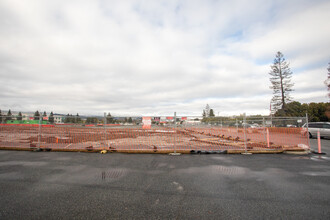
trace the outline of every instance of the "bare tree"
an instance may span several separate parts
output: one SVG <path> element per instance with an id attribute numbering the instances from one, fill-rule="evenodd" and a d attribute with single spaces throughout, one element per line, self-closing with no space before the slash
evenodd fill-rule
<path id="1" fill-rule="evenodd" d="M 208 117 L 210 116 L 210 108 L 209 104 L 206 104 L 206 106 L 204 110 L 205 112 L 205 116 Z"/>
<path id="2" fill-rule="evenodd" d="M 286 108 L 286 104 L 293 100 L 290 96 L 290 92 L 294 90 L 292 88 L 294 84 L 291 81 L 292 73 L 289 67 L 289 63 L 286 61 L 281 52 L 277 52 L 273 65 L 271 65 L 271 70 L 269 74 L 271 75 L 270 80 L 272 84 L 273 85 L 269 87 L 274 90 L 273 91 L 273 96 L 271 101 L 273 110 L 276 111 L 280 109 L 281 108 L 284 112 Z"/>

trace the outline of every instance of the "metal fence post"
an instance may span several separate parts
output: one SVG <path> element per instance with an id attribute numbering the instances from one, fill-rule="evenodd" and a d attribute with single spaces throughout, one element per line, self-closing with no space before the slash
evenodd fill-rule
<path id="1" fill-rule="evenodd" d="M 106 127 L 107 121 L 106 116 L 106 112 L 104 112 L 104 126 L 103 124 L 104 130 L 104 149 L 106 146 Z"/>
<path id="2" fill-rule="evenodd" d="M 265 142 L 267 141 L 266 136 L 266 128 L 265 123 L 265 119 L 263 116 L 263 130 Z"/>
<path id="3" fill-rule="evenodd" d="M 177 142 L 176 133 L 176 112 L 174 112 L 174 131 L 175 129 L 174 136 L 174 152 L 176 155 L 176 140 Z"/>
<path id="4" fill-rule="evenodd" d="M 272 114 L 272 112 L 270 115 L 271 125 L 272 128 L 273 126 Z"/>
<path id="5" fill-rule="evenodd" d="M 243 118 L 244 116 L 243 121 L 244 135 L 244 139 L 245 153 L 247 153 L 247 144 L 246 129 L 246 113 L 244 113 Z"/>
<path id="6" fill-rule="evenodd" d="M 236 117 L 236 127 L 237 137 L 239 137 L 238 126 L 238 122 Z"/>
<path id="7" fill-rule="evenodd" d="M 37 148 L 40 148 L 41 134 L 41 129 L 42 125 L 41 127 L 42 120 L 42 118 L 40 115 L 39 117 L 39 122 L 38 135 Z"/>
<path id="8" fill-rule="evenodd" d="M 307 131 L 306 136 L 307 134 L 308 144 L 310 148 L 310 144 L 309 131 L 309 125 L 308 118 L 308 114 L 306 111 L 306 125 Z"/>
<path id="9" fill-rule="evenodd" d="M 181 155 L 181 153 L 177 153 L 176 150 L 176 145 L 177 137 L 176 139 L 177 134 L 176 125 L 176 112 L 174 112 L 174 132 L 175 130 L 174 135 L 174 153 L 170 153 L 170 155 Z"/>
<path id="10" fill-rule="evenodd" d="M 318 153 L 321 154 L 322 153 L 321 148 L 321 142 L 320 133 L 320 129 L 318 129 L 317 134 L 318 148 Z"/>

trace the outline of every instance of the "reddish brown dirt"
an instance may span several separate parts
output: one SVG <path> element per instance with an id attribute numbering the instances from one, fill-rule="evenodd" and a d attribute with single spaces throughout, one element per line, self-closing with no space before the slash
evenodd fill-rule
<path id="1" fill-rule="evenodd" d="M 95 148 L 110 147 L 118 149 L 155 149 L 159 150 L 164 149 L 198 149 L 213 150 L 236 149 L 244 149 L 244 130 L 234 128 L 202 127 L 178 128 L 175 130 L 172 128 L 157 128 L 146 130 L 141 128 L 123 127 L 111 128 L 63 127 L 58 126 L 41 128 L 41 135 L 38 137 L 39 127 L 0 126 L 0 147 L 12 146 L 21 147 L 25 147 L 29 145 L 36 146 L 39 139 L 39 145 L 51 148 L 64 148 L 68 149 L 73 148 L 82 148 L 91 147 Z M 301 129 L 289 128 L 281 129 L 277 128 L 275 129 L 269 129 L 270 148 L 267 147 L 266 130 L 246 130 L 245 133 L 247 140 L 247 149 L 278 149 L 284 147 L 297 147 L 299 144 L 308 145 L 308 139 L 301 135 Z"/>

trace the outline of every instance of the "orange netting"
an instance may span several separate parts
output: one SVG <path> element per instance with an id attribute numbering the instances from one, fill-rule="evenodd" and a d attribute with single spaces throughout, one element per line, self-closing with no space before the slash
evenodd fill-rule
<path id="1" fill-rule="evenodd" d="M 38 147 L 47 149 L 78 150 L 98 150 L 105 149 L 115 151 L 138 151 L 149 150 L 157 152 L 161 151 L 178 150 L 205 150 L 209 151 L 224 150 L 258 150 L 291 149 L 304 148 L 308 147 L 308 139 L 301 128 L 247 128 L 247 129 L 231 127 L 225 128 L 215 127 L 181 127 L 177 128 L 165 127 L 159 127 L 148 129 L 143 129 L 140 127 L 102 127 L 64 126 L 14 126 L 0 125 L 0 145 L 1 149 L 12 148 L 29 149 Z"/>

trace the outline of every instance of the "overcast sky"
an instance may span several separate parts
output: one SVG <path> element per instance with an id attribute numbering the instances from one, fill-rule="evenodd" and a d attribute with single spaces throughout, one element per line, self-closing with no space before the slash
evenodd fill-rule
<path id="1" fill-rule="evenodd" d="M 141 1 L 127 0 L 120 1 L 102 0 L 39 0 L 0 0 L 0 109 L 5 112 L 9 109 L 16 111 L 53 111 L 59 113 L 102 114 L 109 111 L 114 115 L 172 115 L 175 110 L 178 115 L 200 115 L 207 102 L 217 115 L 250 114 L 269 114 L 269 107 L 272 94 L 269 78 L 270 67 L 277 51 L 281 51 L 291 67 L 295 91 L 291 94 L 295 100 L 303 103 L 328 101 L 326 88 L 324 82 L 327 76 L 327 68 L 330 61 L 330 0 L 229 0 L 202 0 L 198 1 L 160 0 Z"/>

